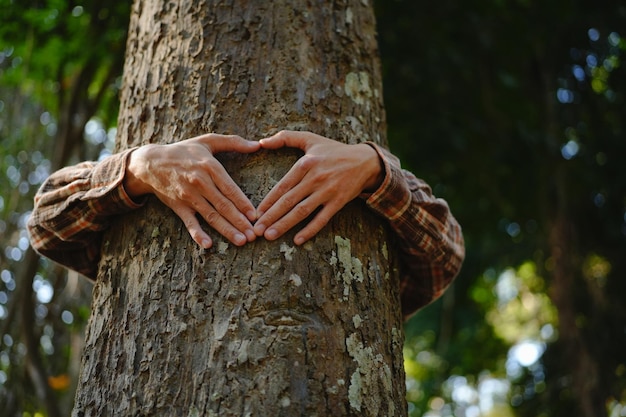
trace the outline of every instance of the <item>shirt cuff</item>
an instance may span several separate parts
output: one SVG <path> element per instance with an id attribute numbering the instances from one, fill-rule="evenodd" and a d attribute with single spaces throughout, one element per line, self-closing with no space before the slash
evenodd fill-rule
<path id="1" fill-rule="evenodd" d="M 136 147 L 124 151 L 120 153 L 112 155 L 101 161 L 95 166 L 91 180 L 92 184 L 90 190 L 85 194 L 85 198 L 95 201 L 99 201 L 99 205 L 101 209 L 100 213 L 106 215 L 118 214 L 136 209 L 141 207 L 145 204 L 146 198 L 144 197 L 137 201 L 130 197 L 124 188 L 123 183 L 130 154 L 136 149 Z"/>
<path id="2" fill-rule="evenodd" d="M 411 203 L 411 192 L 405 178 L 398 158 L 394 155 L 372 142 L 364 142 L 376 150 L 381 160 L 385 170 L 385 177 L 378 189 L 371 193 L 363 193 L 359 196 L 365 200 L 368 207 L 388 219 L 392 220 L 398 217 L 408 208 Z"/>

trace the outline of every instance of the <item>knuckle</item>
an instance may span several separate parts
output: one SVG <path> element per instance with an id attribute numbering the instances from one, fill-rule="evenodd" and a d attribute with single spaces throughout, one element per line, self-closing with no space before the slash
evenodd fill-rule
<path id="1" fill-rule="evenodd" d="M 317 221 L 319 228 L 320 229 L 326 225 L 331 220 L 331 216 L 325 213 L 321 212 L 318 217 L 317 220 Z"/>
<path id="2" fill-rule="evenodd" d="M 217 212 L 213 210 L 209 210 L 203 214 L 203 218 L 206 220 L 209 225 L 214 226 L 219 222 L 220 216 Z"/>
<path id="3" fill-rule="evenodd" d="M 236 189 L 233 187 L 224 187 L 222 194 L 229 200 L 233 201 L 238 196 L 237 189 Z"/>
<path id="4" fill-rule="evenodd" d="M 320 163 L 320 157 L 318 156 L 306 154 L 299 159 L 296 165 L 301 169 L 308 171 Z"/>
<path id="5" fill-rule="evenodd" d="M 194 194 L 189 189 L 185 188 L 181 188 L 178 192 L 179 199 L 183 201 L 191 201 L 194 199 L 192 198 Z"/>
<path id="6" fill-rule="evenodd" d="M 320 171 L 315 173 L 314 180 L 315 182 L 328 188 L 334 191 L 335 192 L 339 192 L 339 189 L 336 189 L 333 183 L 334 174 L 330 171 L 324 170 L 325 171 Z"/>
<path id="7" fill-rule="evenodd" d="M 288 195 L 284 195 L 282 199 L 282 204 L 288 208 L 292 208 L 296 206 L 299 202 L 293 197 Z"/>
<path id="8" fill-rule="evenodd" d="M 209 172 L 213 172 L 220 168 L 222 166 L 219 162 L 215 157 L 211 156 L 204 159 L 201 165 Z"/>
<path id="9" fill-rule="evenodd" d="M 190 234 L 197 233 L 195 229 L 197 225 L 197 221 L 194 216 L 188 216 L 182 220 L 185 226 L 190 233 Z"/>
<path id="10" fill-rule="evenodd" d="M 304 203 L 300 203 L 295 206 L 293 210 L 297 217 L 300 218 L 304 218 L 308 216 L 313 210 L 312 209 L 308 204 Z"/>
<path id="11" fill-rule="evenodd" d="M 187 177 L 187 181 L 190 185 L 197 186 L 201 184 L 202 182 L 202 180 L 200 176 L 197 172 L 190 172 Z"/>
<path id="12" fill-rule="evenodd" d="M 224 200 L 220 200 L 212 204 L 214 208 L 218 213 L 226 213 L 232 210 L 231 207 L 232 206 L 228 203 L 229 202 Z"/>

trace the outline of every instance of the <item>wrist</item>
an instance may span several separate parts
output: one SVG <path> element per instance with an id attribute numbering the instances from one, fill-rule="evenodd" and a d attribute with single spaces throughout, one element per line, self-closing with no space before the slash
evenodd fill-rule
<path id="1" fill-rule="evenodd" d="M 364 185 L 363 192 L 373 192 L 379 188 L 384 181 L 386 172 L 384 167 L 384 163 L 378 153 L 376 149 L 368 144 L 361 144 L 368 149 L 368 157 L 365 165 L 368 173 L 367 180 Z"/>
<path id="2" fill-rule="evenodd" d="M 124 189 L 129 197 L 136 198 L 148 194 L 152 192 L 151 188 L 143 181 L 141 180 L 143 173 L 147 170 L 146 157 L 146 153 L 151 145 L 147 145 L 136 149 L 129 154 L 127 162 L 123 184 Z"/>

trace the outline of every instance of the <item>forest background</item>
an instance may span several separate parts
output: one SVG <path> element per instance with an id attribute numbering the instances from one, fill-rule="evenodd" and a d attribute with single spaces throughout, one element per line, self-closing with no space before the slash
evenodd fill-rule
<path id="1" fill-rule="evenodd" d="M 447 200 L 463 227 L 468 257 L 454 287 L 440 300 L 419 313 L 406 324 L 405 363 L 410 416 L 490 416 L 626 416 L 626 209 L 625 54 L 626 6 L 617 1 L 503 0 L 418 2 L 406 0 L 375 1 L 390 146 L 407 168 L 429 182 L 437 195 Z M 32 195 L 51 171 L 80 160 L 105 158 L 114 143 L 120 81 L 130 7 L 127 1 L 0 0 L 0 408 L 6 416 L 70 415 L 85 325 L 89 315 L 91 284 L 83 278 L 37 256 L 30 248 L 24 225 L 32 207 Z M 340 0 L 332 7 L 346 7 Z"/>

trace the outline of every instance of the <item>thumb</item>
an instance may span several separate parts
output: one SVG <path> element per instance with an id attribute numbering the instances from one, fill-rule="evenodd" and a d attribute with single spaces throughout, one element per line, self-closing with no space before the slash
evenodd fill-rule
<path id="1" fill-rule="evenodd" d="M 201 141 L 208 145 L 212 153 L 229 152 L 249 153 L 254 152 L 260 149 L 260 142 L 247 140 L 237 135 L 227 135 L 209 134 L 200 137 Z"/>
<path id="2" fill-rule="evenodd" d="M 309 132 L 293 131 L 288 131 L 284 130 L 270 137 L 262 139 L 259 141 L 263 149 L 277 149 L 283 147 L 287 147 L 298 148 L 305 151 L 310 141 L 315 135 Z"/>

